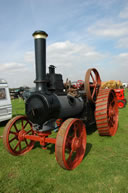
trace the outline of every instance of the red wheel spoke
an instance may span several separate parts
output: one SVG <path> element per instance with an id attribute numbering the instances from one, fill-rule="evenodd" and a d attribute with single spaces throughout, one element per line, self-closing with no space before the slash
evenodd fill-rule
<path id="1" fill-rule="evenodd" d="M 28 122 L 27 121 L 25 125 L 24 126 L 24 130 L 28 124 Z"/>
<path id="2" fill-rule="evenodd" d="M 25 142 L 27 146 L 29 145 L 26 139 L 24 139 Z"/>
<path id="3" fill-rule="evenodd" d="M 71 150 L 70 154 L 69 152 L 69 156 L 67 160 L 68 163 L 71 159 L 73 151 Z"/>
<path id="4" fill-rule="evenodd" d="M 10 141 L 9 139 L 9 143 L 10 143 L 16 139 L 17 139 L 17 136 L 13 137 Z"/>
<path id="5" fill-rule="evenodd" d="M 11 134 L 18 135 L 18 133 L 11 131 L 8 133 Z"/>
<path id="6" fill-rule="evenodd" d="M 68 136 L 67 141 L 66 140 L 67 144 L 71 144 L 73 137 L 74 136 Z"/>
<path id="7" fill-rule="evenodd" d="M 94 78 L 91 72 L 90 74 L 93 81 L 94 82 L 95 82 Z"/>
<path id="8" fill-rule="evenodd" d="M 16 151 L 16 150 L 21 142 L 19 141 L 13 150 Z"/>
<path id="9" fill-rule="evenodd" d="M 76 137 L 77 137 L 77 127 L 75 125 L 73 129 L 74 131 L 74 132 L 73 136 Z"/>
<path id="10" fill-rule="evenodd" d="M 19 131 L 17 128 L 16 124 L 14 122 L 14 125 L 16 132 L 20 132 Z"/>
<path id="11" fill-rule="evenodd" d="M 28 134 L 33 131 L 31 130 L 30 130 L 25 133 Z"/>
<path id="12" fill-rule="evenodd" d="M 96 89 L 96 87 L 94 87 L 92 95 L 92 99 L 94 97 Z"/>
<path id="13" fill-rule="evenodd" d="M 90 82 L 90 87 L 95 87 L 95 84 L 91 84 Z"/>
<path id="14" fill-rule="evenodd" d="M 71 149 L 72 140 L 74 136 L 68 136 L 65 147 L 68 151 L 69 150 Z"/>

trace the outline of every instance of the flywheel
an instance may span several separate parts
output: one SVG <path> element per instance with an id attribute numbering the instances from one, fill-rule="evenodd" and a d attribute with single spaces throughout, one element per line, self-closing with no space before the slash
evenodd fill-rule
<path id="1" fill-rule="evenodd" d="M 98 72 L 95 68 L 91 68 L 86 72 L 85 79 L 84 88 L 88 98 L 91 102 L 95 103 L 101 84 L 101 81 L 100 76 Z"/>

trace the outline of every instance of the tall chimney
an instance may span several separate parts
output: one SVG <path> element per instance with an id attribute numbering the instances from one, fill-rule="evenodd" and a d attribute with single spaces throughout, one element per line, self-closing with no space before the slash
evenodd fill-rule
<path id="1" fill-rule="evenodd" d="M 47 85 L 46 74 L 46 39 L 48 36 L 48 34 L 46 32 L 42 31 L 36 31 L 32 34 L 35 40 L 35 57 L 36 73 L 36 80 L 33 82 L 36 83 L 36 90 L 39 91 L 43 91 L 47 90 L 46 83 Z"/>

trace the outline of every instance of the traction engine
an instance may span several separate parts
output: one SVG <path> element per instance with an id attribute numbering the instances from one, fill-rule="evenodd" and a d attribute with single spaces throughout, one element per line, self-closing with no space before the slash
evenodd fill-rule
<path id="1" fill-rule="evenodd" d="M 55 144 L 55 155 L 58 163 L 63 169 L 72 170 L 78 166 L 84 157 L 86 149 L 86 125 L 96 123 L 99 135 L 106 136 L 114 136 L 118 127 L 118 108 L 116 95 L 113 89 L 100 89 L 101 81 L 98 71 L 93 67 L 86 72 L 84 84 L 77 88 L 71 88 L 67 81 L 66 85 L 63 82 L 62 75 L 55 73 L 55 67 L 51 65 L 49 68 L 49 73 L 46 73 L 46 43 L 47 33 L 43 31 L 35 31 L 33 35 L 35 43 L 36 78 L 35 82 L 36 88 L 27 99 L 25 102 L 25 108 L 26 116 L 18 115 L 9 121 L 4 129 L 3 138 L 4 146 L 8 152 L 15 156 L 22 155 L 28 152 L 33 148 L 36 141 L 40 142 L 43 149 L 46 149 L 49 143 Z M 49 137 L 54 130 L 58 130 L 56 137 Z"/>

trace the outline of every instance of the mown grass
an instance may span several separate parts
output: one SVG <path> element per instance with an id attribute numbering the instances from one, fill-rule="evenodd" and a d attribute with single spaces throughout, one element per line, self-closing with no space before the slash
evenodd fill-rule
<path id="1" fill-rule="evenodd" d="M 48 150 L 42 150 L 39 144 L 37 143 L 34 149 L 30 151 L 30 152 L 23 156 L 15 157 L 11 155 L 4 149 L 2 140 L 0 140 L 0 193 L 128 193 L 128 104 L 126 108 L 119 110 L 119 127 L 117 132 L 114 137 L 100 137 L 97 131 L 87 136 L 87 148 L 86 153 L 84 159 L 80 165 L 76 169 L 72 171 L 67 171 L 61 168 L 57 163 L 55 158 L 54 149 L 54 145 L 49 145 Z M 19 100 L 12 101 L 13 107 L 13 115 L 24 114 L 24 105 L 23 101 Z M 2 133 L 5 125 L 1 123 L 0 132 L 0 136 Z M 128 90 L 126 90 L 126 97 L 128 101 Z"/>

